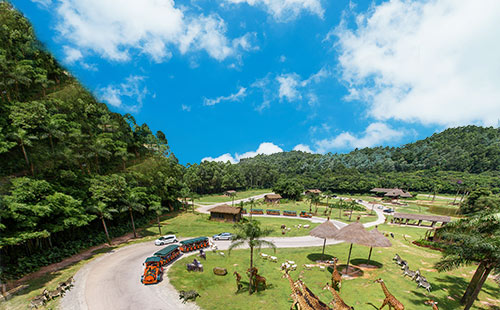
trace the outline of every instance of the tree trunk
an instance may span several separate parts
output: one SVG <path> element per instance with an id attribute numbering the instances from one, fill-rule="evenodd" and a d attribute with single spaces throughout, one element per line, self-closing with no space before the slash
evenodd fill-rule
<path id="1" fill-rule="evenodd" d="M 51 148 L 52 153 L 54 153 L 54 148 L 52 135 L 50 133 L 49 135 L 49 140 Z"/>
<path id="2" fill-rule="evenodd" d="M 485 270 L 475 288 L 475 289 L 467 301 L 464 310 L 469 310 L 472 306 L 478 295 L 481 290 L 484 283 L 488 277 L 490 273 L 493 268 L 492 266 L 488 266 Z"/>
<path id="3" fill-rule="evenodd" d="M 101 216 L 102 223 L 103 225 L 107 240 L 108 240 L 108 244 L 111 245 L 112 245 L 111 240 L 109 236 L 109 235 L 105 221 L 103 216 Z"/>
<path id="4" fill-rule="evenodd" d="M 138 238 L 137 237 L 135 226 L 132 210 L 130 207 L 129 210 L 132 225 L 134 236 L 134 238 Z"/>
<path id="5" fill-rule="evenodd" d="M 29 168 L 30 166 L 30 164 L 27 153 L 26 151 L 22 140 L 20 140 L 20 144 L 25 160 L 26 163 Z"/>
<path id="6" fill-rule="evenodd" d="M 250 249 L 251 253 L 250 258 L 250 269 L 249 286 L 249 294 L 253 293 L 252 292 L 252 284 L 253 276 L 252 272 L 253 264 L 253 248 L 251 245 Z"/>
<path id="7" fill-rule="evenodd" d="M 157 215 L 157 219 L 159 231 L 159 235 L 161 235 L 162 234 L 161 229 L 160 217 L 161 216 Z"/>
<path id="8" fill-rule="evenodd" d="M 466 290 L 460 301 L 460 302 L 463 306 L 467 301 L 469 297 L 473 292 L 477 284 L 484 272 L 485 268 L 485 266 L 484 262 L 480 262 L 471 280 L 468 285 Z"/>

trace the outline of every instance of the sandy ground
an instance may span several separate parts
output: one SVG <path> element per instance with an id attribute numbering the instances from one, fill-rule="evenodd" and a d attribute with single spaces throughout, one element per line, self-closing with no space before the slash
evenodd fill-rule
<path id="1" fill-rule="evenodd" d="M 199 309 L 193 302 L 182 304 L 178 297 L 178 293 L 169 282 L 168 277 L 164 277 L 162 282 L 156 285 L 145 286 L 140 281 L 143 270 L 143 260 L 159 249 L 151 242 L 145 242 L 124 247 L 106 254 L 84 266 L 75 276 L 75 286 L 61 301 L 61 308 L 65 310 L 75 310 L 140 309 L 148 310 L 153 309 Z M 323 246 L 323 239 L 308 236 L 284 237 L 266 238 L 280 248 Z M 385 219 L 383 213 L 377 209 L 378 220 L 364 225 L 368 227 L 383 223 Z M 226 250 L 230 244 L 228 240 L 215 242 L 220 250 Z M 199 207 L 198 211 L 204 212 L 215 205 Z M 336 221 L 331 221 L 339 228 L 347 224 Z M 326 219 L 314 217 L 308 220 L 322 222 Z M 334 240 L 327 240 L 328 245 L 341 242 Z M 367 203 L 363 203 L 368 209 L 372 208 Z M 264 196 L 260 195 L 253 198 Z"/>

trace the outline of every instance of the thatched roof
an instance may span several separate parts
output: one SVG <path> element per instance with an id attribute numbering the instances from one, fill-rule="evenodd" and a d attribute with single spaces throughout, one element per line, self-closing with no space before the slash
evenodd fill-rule
<path id="1" fill-rule="evenodd" d="M 330 220 L 326 220 L 325 222 L 311 230 L 309 234 L 312 236 L 320 238 L 332 239 L 333 237 L 339 230 Z"/>
<path id="2" fill-rule="evenodd" d="M 207 211 L 211 212 L 229 214 L 238 214 L 241 212 L 241 208 L 239 207 L 232 207 L 228 205 L 224 204 L 224 205 L 217 206 L 212 208 Z"/>
<path id="3" fill-rule="evenodd" d="M 398 197 L 407 198 L 411 198 L 412 196 L 411 194 L 400 189 L 393 189 L 389 191 L 383 196 L 392 197 Z"/>
<path id="4" fill-rule="evenodd" d="M 228 190 L 223 193 L 233 194 L 231 193 L 236 193 L 236 191 L 234 190 Z"/>
<path id="5" fill-rule="evenodd" d="M 264 196 L 267 199 L 281 199 L 282 197 L 281 195 L 277 194 L 268 194 Z"/>
<path id="6" fill-rule="evenodd" d="M 390 241 L 380 232 L 379 232 L 377 228 L 374 229 L 368 232 L 373 235 L 376 240 L 376 245 L 373 245 L 373 247 L 391 247 L 392 245 Z"/>
<path id="7" fill-rule="evenodd" d="M 356 222 L 348 225 L 339 230 L 333 237 L 333 238 L 338 240 L 342 240 L 346 242 L 351 243 L 368 246 L 377 246 L 379 242 L 375 235 L 365 230 L 364 226 L 360 222 Z"/>
<path id="8" fill-rule="evenodd" d="M 421 220 L 435 222 L 442 222 L 446 223 L 451 222 L 451 218 L 448 216 L 428 215 L 421 214 L 417 214 L 399 213 L 397 212 L 393 214 L 394 219 L 395 218 L 405 219 L 414 220 Z"/>
<path id="9" fill-rule="evenodd" d="M 371 192 L 382 192 L 386 193 L 394 189 L 384 188 L 374 188 L 369 191 Z"/>
<path id="10" fill-rule="evenodd" d="M 321 190 L 317 189 L 309 189 L 305 191 L 305 194 L 311 193 L 312 194 L 320 194 L 321 192 Z"/>

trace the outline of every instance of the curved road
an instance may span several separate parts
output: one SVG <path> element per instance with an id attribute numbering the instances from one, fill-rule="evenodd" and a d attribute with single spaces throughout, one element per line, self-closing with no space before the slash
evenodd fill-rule
<path id="1" fill-rule="evenodd" d="M 143 270 L 142 264 L 145 258 L 159 249 L 151 242 L 145 242 L 124 247 L 103 255 L 87 264 L 79 270 L 75 276 L 75 286 L 65 296 L 61 301 L 61 309 L 68 310 L 135 309 L 199 309 L 195 303 L 181 303 L 177 292 L 169 282 L 167 276 L 158 285 L 145 286 L 140 281 Z M 307 236 L 299 237 L 278 237 L 265 239 L 275 243 L 277 247 L 281 248 L 323 246 L 323 239 Z M 386 221 L 382 212 L 378 208 L 374 209 L 379 217 L 376 221 L 364 224 L 367 227 L 378 225 Z M 227 249 L 229 242 L 215 242 L 220 250 Z M 217 205 L 199 207 L 198 212 L 207 213 L 208 209 Z M 325 218 L 313 217 L 307 220 L 313 222 L 324 222 Z M 347 225 L 341 222 L 331 220 L 339 228 Z M 328 245 L 335 244 L 341 242 L 336 240 L 327 240 Z M 367 203 L 361 202 L 365 207 L 372 209 Z M 251 198 L 259 199 L 264 195 L 260 195 Z"/>

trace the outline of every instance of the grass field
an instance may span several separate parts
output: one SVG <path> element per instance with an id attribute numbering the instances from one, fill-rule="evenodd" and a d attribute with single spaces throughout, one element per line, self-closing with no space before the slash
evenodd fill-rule
<path id="1" fill-rule="evenodd" d="M 224 232 L 234 232 L 234 223 L 212 221 L 208 220 L 209 215 L 205 214 L 184 212 L 173 215 L 162 221 L 162 234 L 175 234 L 179 238 L 186 237 L 209 236 Z M 260 222 L 262 228 L 272 229 L 273 233 L 269 236 L 283 236 L 280 227 L 284 224 L 292 230 L 283 235 L 287 237 L 307 235 L 311 229 L 318 225 L 305 220 L 280 218 L 254 217 Z M 158 227 L 153 225 L 142 231 L 143 236 L 147 236 L 154 240 L 158 235 Z M 306 229 L 297 229 L 292 226 L 299 224 L 311 224 L 310 228 Z"/>
<path id="2" fill-rule="evenodd" d="M 207 195 L 202 197 L 195 200 L 195 203 L 197 203 L 205 205 L 209 205 L 222 202 L 231 202 L 233 199 L 232 197 L 225 196 L 222 194 L 215 194 L 211 195 Z M 272 189 L 249 189 L 251 190 L 239 191 L 234 195 L 234 200 L 237 200 L 247 198 L 258 195 L 272 192 Z"/>
<path id="3" fill-rule="evenodd" d="M 382 303 L 384 296 L 379 284 L 372 282 L 379 277 L 383 278 L 389 290 L 410 310 L 426 310 L 431 308 L 422 303 L 429 298 L 435 299 L 441 309 L 461 309 L 458 301 L 474 271 L 474 266 L 462 268 L 451 272 L 439 273 L 432 266 L 440 259 L 441 253 L 412 245 L 410 241 L 417 239 L 425 233 L 425 229 L 380 225 L 379 230 L 394 233 L 393 247 L 386 249 L 375 248 L 372 255 L 372 264 L 379 265 L 380 269 L 362 269 L 362 276 L 349 280 L 343 279 L 341 295 L 347 304 L 354 306 L 356 310 L 367 310 L 378 309 Z M 245 273 L 249 265 L 249 250 L 236 250 L 226 257 L 211 253 L 207 257 L 207 261 L 203 263 L 206 270 L 202 273 L 187 273 L 184 264 L 193 258 L 187 257 L 173 265 L 168 274 L 171 282 L 178 290 L 194 289 L 201 294 L 196 303 L 203 309 L 261 309 L 289 309 L 291 305 L 289 282 L 283 277 L 278 264 L 286 259 L 295 261 L 299 266 L 298 270 L 290 272 L 295 281 L 303 270 L 302 265 L 316 260 L 320 254 L 321 248 L 309 248 L 278 249 L 274 255 L 278 257 L 278 263 L 269 262 L 257 257 L 254 262 L 259 269 L 259 274 L 267 278 L 268 290 L 250 295 L 244 290 L 236 293 L 235 277 L 231 274 L 237 270 L 242 276 L 242 282 L 246 288 L 249 280 Z M 325 283 L 330 281 L 330 273 L 316 269 L 303 271 L 303 281 L 323 302 L 329 302 L 332 298 L 331 293 L 321 290 Z M 422 288 L 417 289 L 415 283 L 408 278 L 403 278 L 401 269 L 391 260 L 396 252 L 409 262 L 411 269 L 420 269 L 430 282 L 433 288 L 430 294 Z M 491 310 L 500 308 L 500 291 L 497 284 L 488 279 L 473 309 Z M 349 244 L 327 246 L 326 253 L 338 257 L 342 265 L 346 263 Z M 352 263 L 357 264 L 366 263 L 369 247 L 353 245 Z M 212 273 L 212 267 L 226 267 L 229 275 L 217 276 Z M 272 254 L 272 250 L 264 249 L 264 253 Z"/>

